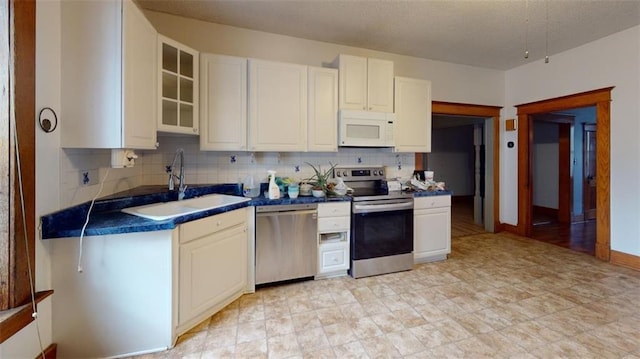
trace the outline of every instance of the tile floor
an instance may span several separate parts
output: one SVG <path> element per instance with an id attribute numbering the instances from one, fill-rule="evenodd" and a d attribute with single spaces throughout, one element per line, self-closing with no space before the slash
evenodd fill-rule
<path id="1" fill-rule="evenodd" d="M 588 255 L 508 234 L 482 234 L 452 239 L 452 256 L 446 261 L 420 265 L 412 271 L 358 279 L 348 277 L 306 282 L 261 289 L 254 294 L 245 295 L 180 338 L 176 347 L 169 351 L 143 356 L 150 358 L 614 358 L 640 358 L 640 273 L 601 262 Z"/>

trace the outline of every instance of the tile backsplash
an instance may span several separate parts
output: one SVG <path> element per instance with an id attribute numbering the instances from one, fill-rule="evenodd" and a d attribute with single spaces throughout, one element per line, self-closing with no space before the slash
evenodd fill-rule
<path id="1" fill-rule="evenodd" d="M 341 166 L 358 165 L 386 165 L 387 178 L 400 177 L 407 180 L 414 171 L 414 153 L 395 153 L 389 148 L 341 148 L 337 153 L 315 152 L 225 152 L 199 151 L 199 137 L 165 135 L 158 138 L 160 146 L 157 150 L 137 150 L 138 157 L 135 167 L 126 169 L 110 168 L 111 150 L 64 149 L 61 158 L 61 208 L 92 200 L 98 191 L 100 182 L 108 175 L 100 197 L 143 185 L 163 185 L 168 183 L 167 166 L 171 165 L 176 148 L 184 148 L 185 183 L 191 184 L 236 183 L 241 182 L 249 175 L 262 182 L 266 182 L 267 170 L 276 170 L 278 176 L 285 176 L 300 180 L 310 177 L 314 172 L 307 162 L 325 169 L 333 163 Z M 82 172 L 97 173 L 99 178 L 87 184 L 82 183 Z"/>

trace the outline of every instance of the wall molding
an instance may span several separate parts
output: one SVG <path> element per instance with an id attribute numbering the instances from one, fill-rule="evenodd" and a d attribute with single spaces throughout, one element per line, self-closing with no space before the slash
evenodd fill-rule
<path id="1" fill-rule="evenodd" d="M 640 256 L 637 256 L 613 250 L 611 250 L 610 255 L 610 261 L 612 264 L 640 271 Z"/>

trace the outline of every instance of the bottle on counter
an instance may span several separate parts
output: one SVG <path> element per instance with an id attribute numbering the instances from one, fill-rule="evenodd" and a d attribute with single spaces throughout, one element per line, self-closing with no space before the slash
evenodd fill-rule
<path id="1" fill-rule="evenodd" d="M 268 170 L 267 172 L 268 172 L 270 178 L 268 188 L 268 198 L 271 199 L 279 199 L 280 197 L 280 190 L 278 186 L 275 181 L 275 177 L 276 171 L 272 170 Z"/>

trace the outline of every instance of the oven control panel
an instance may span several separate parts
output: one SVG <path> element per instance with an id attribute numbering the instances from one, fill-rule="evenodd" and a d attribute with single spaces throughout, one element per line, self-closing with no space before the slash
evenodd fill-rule
<path id="1" fill-rule="evenodd" d="M 383 166 L 373 166 L 371 167 L 336 167 L 334 170 L 334 177 L 340 177 L 347 181 L 357 181 L 380 180 L 385 179 L 385 172 Z"/>

